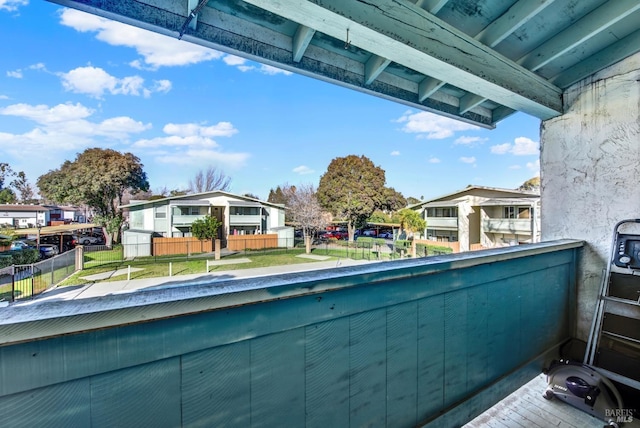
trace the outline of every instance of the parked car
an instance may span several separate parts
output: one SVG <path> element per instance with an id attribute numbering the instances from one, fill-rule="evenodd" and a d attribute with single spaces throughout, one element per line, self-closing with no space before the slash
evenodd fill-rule
<path id="1" fill-rule="evenodd" d="M 95 236 L 89 235 L 81 235 L 79 236 L 78 237 L 78 243 L 81 245 L 93 245 L 101 243 L 101 239 Z"/>
<path id="2" fill-rule="evenodd" d="M 379 238 L 388 239 L 392 239 L 393 237 L 393 232 L 387 231 L 382 231 L 378 236 Z"/>
<path id="3" fill-rule="evenodd" d="M 54 235 L 45 235 L 40 237 L 40 244 L 50 244 L 57 245 L 61 253 L 73 249 L 78 243 L 78 236 L 66 233 L 62 234 Z"/>
<path id="4" fill-rule="evenodd" d="M 40 252 L 41 258 L 49 258 L 59 254 L 59 249 L 57 245 L 53 244 L 40 244 L 39 248 Z"/>
<path id="5" fill-rule="evenodd" d="M 17 251 L 25 249 L 33 248 L 37 248 L 34 242 L 23 240 L 16 240 L 11 242 L 10 249 L 12 251 Z"/>
<path id="6" fill-rule="evenodd" d="M 334 231 L 327 231 L 325 235 L 324 234 L 325 239 L 339 239 L 337 240 L 345 239 L 349 236 L 346 232 Z"/>

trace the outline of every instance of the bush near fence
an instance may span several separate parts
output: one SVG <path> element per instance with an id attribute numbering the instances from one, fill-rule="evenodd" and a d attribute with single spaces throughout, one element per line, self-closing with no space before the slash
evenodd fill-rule
<path id="1" fill-rule="evenodd" d="M 436 255 L 449 254 L 455 251 L 450 246 L 434 245 L 428 241 L 420 241 L 416 240 L 416 257 L 424 257 L 432 255 Z M 395 243 L 395 251 L 399 253 L 403 251 L 406 255 L 410 255 L 413 243 L 411 240 L 397 240 Z"/>
<path id="2" fill-rule="evenodd" d="M 27 249 L 12 251 L 8 251 L 0 253 L 0 268 L 7 267 L 13 265 L 18 265 L 36 263 L 40 257 L 38 249 L 27 248 Z"/>

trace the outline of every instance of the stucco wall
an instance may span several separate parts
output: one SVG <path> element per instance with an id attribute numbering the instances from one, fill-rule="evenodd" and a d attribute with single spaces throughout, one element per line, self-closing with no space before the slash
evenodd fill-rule
<path id="1" fill-rule="evenodd" d="M 640 218 L 640 54 L 637 54 L 573 86 L 564 93 L 565 115 L 543 122 L 541 129 L 541 160 L 542 240 L 550 240 L 564 238 L 579 239 L 587 241 L 578 272 L 578 337 L 586 340 L 594 312 L 596 299 L 602 278 L 602 271 L 609 259 L 613 229 L 617 221 L 628 218 Z"/>

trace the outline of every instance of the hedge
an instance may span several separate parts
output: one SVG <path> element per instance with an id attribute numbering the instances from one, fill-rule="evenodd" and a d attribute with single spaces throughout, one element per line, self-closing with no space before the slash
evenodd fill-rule
<path id="1" fill-rule="evenodd" d="M 8 251 L 0 252 L 0 268 L 7 267 L 13 265 L 19 265 L 30 264 L 35 263 L 39 261 L 39 251 L 36 249 L 32 249 L 27 249 L 12 251 Z"/>

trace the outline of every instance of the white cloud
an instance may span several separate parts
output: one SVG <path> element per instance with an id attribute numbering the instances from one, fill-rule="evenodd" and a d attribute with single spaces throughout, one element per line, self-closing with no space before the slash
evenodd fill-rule
<path id="1" fill-rule="evenodd" d="M 474 125 L 426 112 L 413 113 L 412 111 L 407 111 L 399 118 L 394 121 L 405 125 L 400 129 L 406 133 L 417 133 L 419 138 L 434 139 L 442 139 L 452 137 L 456 131 L 476 130 L 481 128 Z"/>
<path id="2" fill-rule="evenodd" d="M 155 69 L 165 66 L 180 66 L 218 59 L 224 56 L 221 52 L 128 25 L 96 16 L 72 9 L 64 9 L 61 14 L 61 24 L 82 32 L 95 32 L 97 39 L 115 46 L 125 46 L 135 49 L 142 58 L 143 64 L 140 60 L 134 61 L 129 65 L 138 68 L 145 67 Z"/>
<path id="3" fill-rule="evenodd" d="M 247 60 L 241 57 L 240 57 L 233 55 L 224 55 L 223 60 L 227 65 L 232 66 L 240 66 L 245 64 Z"/>
<path id="4" fill-rule="evenodd" d="M 460 157 L 459 160 L 464 163 L 470 164 L 474 164 L 476 162 L 476 158 L 474 157 Z"/>
<path id="5" fill-rule="evenodd" d="M 269 75 L 283 74 L 286 75 L 291 75 L 294 73 L 279 68 L 264 64 L 262 64 L 259 70 L 261 73 Z"/>
<path id="6" fill-rule="evenodd" d="M 226 153 L 210 149 L 200 148 L 198 149 L 191 149 L 169 153 L 165 153 L 155 156 L 155 161 L 166 164 L 175 165 L 185 165 L 201 167 L 207 165 L 223 165 L 225 168 L 234 169 L 240 168 L 245 165 L 247 160 L 251 155 L 247 153 Z"/>
<path id="7" fill-rule="evenodd" d="M 111 75 L 101 68 L 87 66 L 85 67 L 79 67 L 66 73 L 59 73 L 63 87 L 68 91 L 75 93 L 85 94 L 91 97 L 101 99 L 105 93 L 137 96 L 142 95 L 146 97 L 150 96 L 152 92 L 167 92 L 171 87 L 171 82 L 166 80 L 155 81 L 151 88 L 144 87 L 144 79 L 139 76 L 128 76 L 120 79 Z"/>
<path id="8" fill-rule="evenodd" d="M 431 163 L 435 163 L 433 164 L 440 163 L 441 163 L 441 160 L 439 158 L 435 157 L 430 157 L 432 158 L 429 158 L 428 162 Z"/>
<path id="9" fill-rule="evenodd" d="M 474 143 L 482 143 L 488 140 L 488 138 L 475 137 L 467 136 L 461 136 L 454 141 L 454 144 L 467 145 L 474 145 Z"/>
<path id="10" fill-rule="evenodd" d="M 510 153 L 517 156 L 530 155 L 539 155 L 539 143 L 525 137 L 518 137 L 514 139 L 514 144 L 509 143 L 499 144 L 491 147 L 491 152 L 495 154 L 503 154 Z"/>
<path id="11" fill-rule="evenodd" d="M 539 176 L 540 174 L 540 161 L 539 159 L 534 162 L 528 162 L 526 165 L 526 166 L 530 171 L 534 172 L 536 176 Z"/>
<path id="12" fill-rule="evenodd" d="M 400 152 L 396 150 L 393 151 L 389 154 L 392 156 L 399 156 L 400 154 Z"/>
<path id="13" fill-rule="evenodd" d="M 218 124 L 210 126 L 204 126 L 196 124 L 176 124 L 170 123 L 164 126 L 163 131 L 167 134 L 183 137 L 200 136 L 209 138 L 210 137 L 229 137 L 239 132 L 230 122 L 219 122 Z"/>
<path id="14" fill-rule="evenodd" d="M 0 0 L 0 10 L 5 10 L 11 12 L 16 11 L 20 6 L 24 6 L 28 5 L 29 1 L 27 0 Z"/>
<path id="15" fill-rule="evenodd" d="M 271 66 L 262 64 L 258 67 L 251 65 L 247 64 L 247 59 L 233 55 L 225 55 L 222 59 L 227 65 L 237 67 L 239 71 L 245 72 L 257 70 L 259 72 L 263 74 L 271 75 L 280 74 L 290 75 L 293 73 Z"/>
<path id="16" fill-rule="evenodd" d="M 521 166 L 519 165 L 512 165 L 508 167 L 508 169 L 513 170 L 517 170 L 521 169 Z"/>
<path id="17" fill-rule="evenodd" d="M 525 137 L 519 137 L 515 139 L 515 143 L 512 152 L 515 155 L 535 155 L 539 154 L 539 143 Z"/>
<path id="18" fill-rule="evenodd" d="M 165 93 L 169 92 L 172 88 L 172 82 L 168 80 L 165 79 L 161 80 L 156 80 L 154 81 L 154 85 L 151 91 Z"/>
<path id="19" fill-rule="evenodd" d="M 39 124 L 50 124 L 67 122 L 85 118 L 93 114 L 92 110 L 78 103 L 74 105 L 72 104 L 60 104 L 51 108 L 46 105 L 40 105 L 34 106 L 27 104 L 16 104 L 0 109 L 0 114 L 28 119 L 34 121 Z"/>
<path id="20" fill-rule="evenodd" d="M 202 167 L 208 164 L 216 164 L 231 168 L 239 168 L 245 165 L 246 161 L 251 155 L 247 153 L 235 152 L 230 153 L 221 151 L 219 143 L 212 137 L 231 137 L 239 131 L 229 122 L 220 122 L 216 125 L 206 126 L 192 123 L 178 124 L 168 123 L 163 128 L 164 136 L 148 139 L 142 139 L 135 142 L 132 147 L 146 151 L 152 155 L 157 162 L 178 165 L 194 165 Z"/>
<path id="21" fill-rule="evenodd" d="M 29 153 L 50 153 L 53 147 L 57 150 L 79 151 L 90 146 L 99 144 L 104 145 L 106 141 L 115 140 L 119 142 L 128 139 L 131 135 L 151 128 L 151 124 L 144 124 L 127 117 L 116 117 L 107 119 L 101 122 L 93 122 L 89 120 L 94 111 L 78 103 L 79 104 L 61 104 L 51 107 L 44 105 L 15 104 L 0 109 L 0 115 L 11 116 L 30 121 L 35 122 L 36 126 L 32 129 L 22 134 L 1 133 L 0 138 L 0 148 L 20 158 Z"/>
<path id="22" fill-rule="evenodd" d="M 5 95 L 0 95 L 0 99 L 9 99 L 9 97 Z"/>
<path id="23" fill-rule="evenodd" d="M 24 74 L 22 69 L 16 69 L 18 70 L 8 71 L 7 70 L 6 74 L 8 77 L 20 79 L 24 77 Z M 46 69 L 43 63 L 38 63 L 29 66 L 25 69 L 30 70 L 41 70 L 46 71 Z"/>
<path id="24" fill-rule="evenodd" d="M 504 154 L 508 152 L 511 148 L 511 144 L 507 143 L 504 144 L 496 145 L 495 145 L 490 148 L 491 152 L 491 153 L 498 154 Z"/>
<path id="25" fill-rule="evenodd" d="M 298 174 L 302 175 L 311 174 L 316 171 L 304 165 L 302 165 L 293 169 L 292 171 Z"/>

